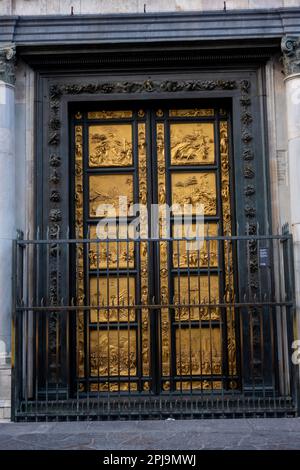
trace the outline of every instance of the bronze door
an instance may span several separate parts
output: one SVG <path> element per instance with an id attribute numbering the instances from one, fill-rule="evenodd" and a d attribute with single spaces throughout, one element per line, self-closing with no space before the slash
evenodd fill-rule
<path id="1" fill-rule="evenodd" d="M 235 325 L 234 311 L 225 305 L 233 296 L 233 256 L 229 242 L 222 240 L 222 235 L 230 235 L 232 230 L 229 134 L 229 119 L 227 111 L 218 107 L 145 109 L 136 108 L 78 111 L 73 117 L 75 166 L 74 177 L 75 202 L 74 206 L 75 234 L 77 239 L 89 238 L 88 250 L 79 242 L 76 246 L 74 283 L 77 300 L 83 307 L 76 320 L 76 371 L 78 391 L 85 392 L 140 393 L 171 393 L 235 388 L 237 384 Z M 185 204 L 192 206 L 191 220 L 193 225 L 194 207 L 198 202 L 204 206 L 204 234 L 207 239 L 199 250 L 188 250 L 186 241 L 174 236 L 176 214 L 171 213 L 171 228 L 169 237 L 164 238 L 163 219 L 159 220 L 156 238 L 148 236 L 152 227 L 151 204 Z M 136 202 L 148 207 L 147 219 L 149 232 L 139 240 L 132 240 L 130 231 L 136 216 L 132 207 Z M 105 217 L 117 218 L 116 232 L 105 240 L 98 240 L 97 223 Z M 119 237 L 126 223 L 130 228 L 126 239 Z M 106 211 L 98 212 L 101 204 L 111 205 Z M 125 207 L 119 198 L 126 196 Z M 127 219 L 124 218 L 124 209 L 129 210 Z"/>

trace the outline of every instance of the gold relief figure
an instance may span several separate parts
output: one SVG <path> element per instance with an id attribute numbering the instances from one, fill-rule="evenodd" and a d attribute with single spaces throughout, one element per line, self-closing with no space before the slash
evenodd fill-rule
<path id="1" fill-rule="evenodd" d="M 127 329 L 125 330 L 103 330 L 98 331 L 92 330 L 90 333 L 90 360 L 91 376 L 136 376 L 136 331 L 132 329 L 128 331 Z"/>
<path id="2" fill-rule="evenodd" d="M 214 109 L 204 108 L 203 109 L 199 108 L 196 108 L 192 109 L 182 109 L 170 110 L 169 112 L 169 116 L 172 117 L 209 117 L 214 116 Z"/>
<path id="3" fill-rule="evenodd" d="M 121 276 L 117 278 L 110 277 L 108 281 L 106 277 L 90 277 L 90 293 L 91 305 L 99 308 L 97 309 L 91 309 L 91 322 L 126 322 L 135 320 L 135 309 L 131 307 L 135 306 L 135 280 L 133 277 Z M 109 309 L 104 307 L 110 307 Z"/>
<path id="4" fill-rule="evenodd" d="M 221 155 L 225 154 L 226 156 L 227 164 L 228 166 L 228 126 L 227 122 L 222 122 L 220 125 L 220 151 Z"/>
<path id="5" fill-rule="evenodd" d="M 93 175 L 89 177 L 89 191 L 90 213 L 90 217 L 97 217 L 98 212 L 97 211 L 100 204 L 107 204 L 112 206 L 116 212 L 116 215 L 119 215 L 119 197 L 127 197 L 127 207 L 122 208 L 128 211 L 133 202 L 133 176 L 129 175 L 117 174 L 104 175 Z M 109 210 L 105 213 L 101 212 L 101 216 L 112 216 L 115 214 Z"/>
<path id="6" fill-rule="evenodd" d="M 172 204 L 178 204 L 180 205 L 189 204 L 194 207 L 198 204 L 202 204 L 204 209 L 204 215 L 216 215 L 216 178 L 215 173 L 211 172 L 200 173 L 196 173 L 174 173 L 171 175 L 172 189 Z"/>
<path id="7" fill-rule="evenodd" d="M 159 189 L 159 195 L 158 200 L 159 198 L 159 204 L 165 204 L 166 202 L 166 201 L 165 184 L 160 184 Z"/>
<path id="8" fill-rule="evenodd" d="M 150 387 L 149 382 L 145 381 L 147 382 L 144 382 L 143 386 L 143 390 L 145 391 L 149 391 L 150 389 Z"/>
<path id="9" fill-rule="evenodd" d="M 83 173 L 82 164 L 82 159 L 77 158 L 75 162 L 75 173 L 76 177 L 81 177 Z M 80 184 L 82 188 L 82 182 L 80 181 L 79 186 Z"/>
<path id="10" fill-rule="evenodd" d="M 133 164 L 132 141 L 132 128 L 130 124 L 123 124 L 119 125 L 111 125 L 109 126 L 105 125 L 89 126 L 89 165 L 92 167 L 98 167 L 129 166 Z"/>
<path id="11" fill-rule="evenodd" d="M 182 124 L 171 124 L 170 128 L 171 150 L 171 165 L 211 164 L 215 162 L 214 139 L 214 123 L 184 123 Z"/>
<path id="12" fill-rule="evenodd" d="M 193 276 L 188 277 L 183 275 L 179 277 L 175 275 L 174 280 L 174 294 L 175 316 L 175 320 L 180 322 L 192 320 L 205 320 L 219 320 L 219 308 L 213 304 L 218 304 L 219 300 L 219 278 L 215 275 L 211 275 L 209 279 L 207 276 Z M 206 304 L 208 303 L 212 304 L 210 308 L 200 304 Z M 176 307 L 180 303 L 180 307 Z M 192 304 L 190 306 L 184 304 Z M 193 304 L 197 304 L 194 308 Z"/>

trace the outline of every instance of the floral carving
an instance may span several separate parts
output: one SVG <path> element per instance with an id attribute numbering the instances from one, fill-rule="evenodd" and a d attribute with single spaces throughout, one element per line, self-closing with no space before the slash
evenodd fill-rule
<path id="1" fill-rule="evenodd" d="M 49 218 L 51 222 L 58 222 L 62 220 L 62 214 L 60 209 L 51 209 L 50 211 Z"/>

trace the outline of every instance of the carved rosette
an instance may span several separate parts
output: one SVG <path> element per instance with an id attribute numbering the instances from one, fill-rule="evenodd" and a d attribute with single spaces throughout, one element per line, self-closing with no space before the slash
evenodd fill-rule
<path id="1" fill-rule="evenodd" d="M 300 73 L 300 38 L 292 36 L 286 36 L 282 38 L 281 47 L 283 55 L 282 60 L 284 67 L 284 71 L 286 76 L 294 74 Z"/>
<path id="2" fill-rule="evenodd" d="M 3 81 L 8 84 L 15 85 L 15 75 L 16 53 L 16 48 L 14 44 L 10 44 L 8 45 L 4 45 L 0 47 L 0 81 Z"/>

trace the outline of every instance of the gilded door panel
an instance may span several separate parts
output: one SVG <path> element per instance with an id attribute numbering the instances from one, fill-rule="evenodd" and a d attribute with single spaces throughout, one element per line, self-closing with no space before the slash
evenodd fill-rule
<path id="1" fill-rule="evenodd" d="M 177 375 L 182 376 L 184 381 L 184 376 L 195 375 L 219 375 L 222 371 L 221 337 L 219 328 L 208 329 L 202 328 L 179 328 L 176 329 L 176 367 Z"/>
<path id="2" fill-rule="evenodd" d="M 97 309 L 91 309 L 91 322 L 129 322 L 135 320 L 135 309 L 129 307 L 136 304 L 135 297 L 135 278 L 123 276 L 115 277 L 110 276 L 108 280 L 106 277 L 90 277 L 90 293 L 91 305 L 99 308 Z"/>
<path id="3" fill-rule="evenodd" d="M 174 240 L 169 249 L 164 242 L 160 243 L 160 299 L 161 344 L 162 390 L 193 390 L 220 389 L 225 385 L 223 376 L 227 368 L 232 377 L 236 373 L 235 334 L 234 312 L 229 308 L 220 307 L 224 302 L 229 302 L 233 293 L 233 275 L 231 246 L 220 238 L 214 239 L 225 234 L 231 234 L 231 217 L 228 130 L 227 121 L 221 120 L 220 125 L 210 119 L 217 115 L 223 116 L 220 110 L 206 110 L 194 108 L 156 112 L 157 119 L 163 121 L 157 123 L 157 157 L 158 167 L 157 190 L 159 204 L 171 200 L 174 219 L 172 233 Z M 192 244 L 186 240 L 178 240 L 178 230 L 182 238 L 197 235 L 194 219 L 197 204 L 202 204 L 204 211 L 204 230 L 199 234 L 209 239 Z M 182 215 L 184 203 L 192 206 L 190 225 L 190 233 L 185 233 L 177 222 L 178 216 Z M 173 304 L 173 308 L 163 307 L 168 303 Z M 226 329 L 223 325 L 226 317 Z"/>
<path id="4" fill-rule="evenodd" d="M 123 210 L 127 210 L 132 205 L 134 200 L 133 191 L 133 175 L 129 174 L 97 174 L 89 177 L 89 193 L 90 217 L 109 216 L 119 215 L 120 209 L 120 198 L 126 198 L 126 200 L 121 199 L 121 204 L 124 203 Z M 99 214 L 99 205 L 103 205 L 105 204 L 112 207 L 104 208 Z"/>
<path id="5" fill-rule="evenodd" d="M 171 165 L 190 165 L 213 164 L 215 161 L 214 136 L 214 123 L 175 123 L 170 125 Z"/>
<path id="6" fill-rule="evenodd" d="M 181 173 L 175 172 L 171 174 L 171 192 L 172 204 L 190 204 L 193 208 L 192 210 L 195 215 L 196 211 L 196 205 L 199 204 L 203 205 L 204 215 L 216 215 L 217 211 L 216 179 L 216 174 L 213 172 L 187 172 Z"/>
<path id="7" fill-rule="evenodd" d="M 204 275 L 199 276 L 193 275 L 188 276 L 184 275 L 174 277 L 174 305 L 180 305 L 180 307 L 175 308 L 175 320 L 180 322 L 194 320 L 220 320 L 219 308 L 212 306 L 218 303 L 219 299 L 219 277 L 216 275 L 212 275 L 208 276 Z M 198 307 L 193 307 L 193 304 L 204 304 Z M 205 304 L 209 304 L 212 304 L 209 309 Z"/>
<path id="8" fill-rule="evenodd" d="M 89 163 L 90 167 L 108 167 L 121 166 L 119 167 L 130 166 L 133 164 L 132 139 L 132 126 L 129 124 L 113 124 L 109 125 L 105 124 L 94 126 L 89 126 Z"/>
<path id="9" fill-rule="evenodd" d="M 109 240 L 111 241 L 98 241 L 95 243 L 91 243 L 89 249 L 89 259 L 90 269 L 113 269 L 111 268 L 119 269 L 134 268 L 135 264 L 135 255 L 134 242 L 121 240 L 116 242 Z M 90 238 L 94 240 L 98 239 L 96 228 L 96 226 L 90 226 Z M 114 230 L 111 230 L 113 236 L 118 235 L 118 229 Z"/>
<path id="10" fill-rule="evenodd" d="M 173 238 L 178 239 L 173 242 L 173 247 L 172 249 L 173 255 L 172 259 L 174 267 L 186 268 L 216 267 L 218 266 L 218 258 L 219 254 L 218 249 L 218 240 L 202 240 L 197 243 L 179 239 L 183 236 L 187 238 L 194 236 L 197 236 L 197 230 L 195 224 L 191 223 L 192 224 L 187 223 L 186 228 L 178 224 L 173 227 Z M 206 223 L 202 232 L 199 234 L 203 237 L 213 237 L 218 235 L 218 225 L 215 223 Z"/>
<path id="11" fill-rule="evenodd" d="M 108 376 L 135 376 L 137 371 L 136 366 L 136 331 L 132 330 L 102 330 L 98 331 L 92 330 L 90 334 L 90 351 L 91 375 L 103 377 Z"/>

